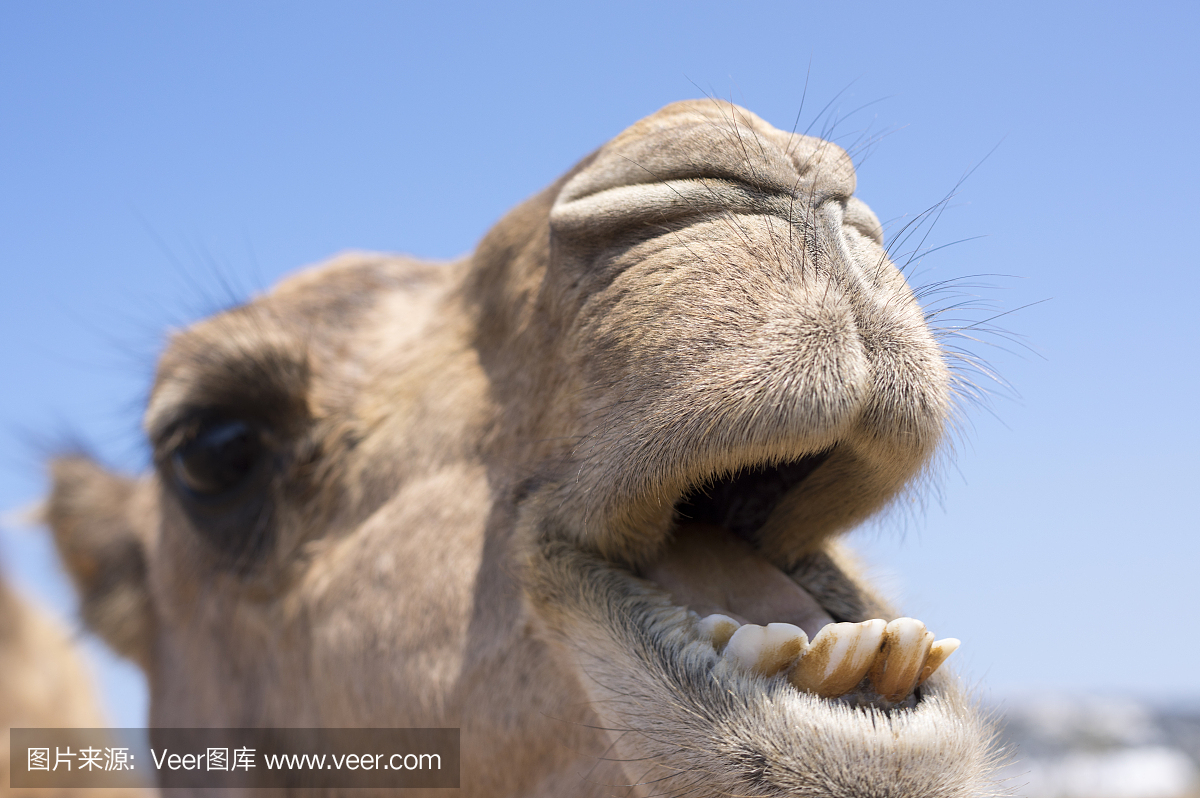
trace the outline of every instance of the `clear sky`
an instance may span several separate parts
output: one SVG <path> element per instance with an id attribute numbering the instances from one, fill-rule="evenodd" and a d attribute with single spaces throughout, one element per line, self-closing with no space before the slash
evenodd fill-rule
<path id="1" fill-rule="evenodd" d="M 237 2 L 0 3 L 0 314 L 0 510 L 20 509 L 45 492 L 44 451 L 79 440 L 113 466 L 134 472 L 146 466 L 138 416 L 164 332 L 267 287 L 282 275 L 346 249 L 390 250 L 440 258 L 466 253 L 500 215 L 626 126 L 673 100 L 711 94 L 741 103 L 779 127 L 827 131 L 844 145 L 876 141 L 860 153 L 859 192 L 892 231 L 954 192 L 925 247 L 945 246 L 913 265 L 914 284 L 961 278 L 982 307 L 948 315 L 973 323 L 1010 310 L 971 348 L 1004 378 L 984 406 L 967 405 L 954 460 L 943 467 L 925 508 L 885 518 L 854 538 L 902 606 L 941 635 L 963 639 L 958 665 L 995 700 L 1031 691 L 1095 692 L 1196 700 L 1200 644 L 1189 629 L 1200 602 L 1197 510 L 1199 265 L 1194 240 L 1200 213 L 1198 6 L 1194 3 L 876 3 L 738 2 L 501 4 Z M 0 537 L 2 567 L 25 592 L 69 614 L 73 602 L 40 531 L 20 528 L 9 514 Z M 136 674 L 93 647 L 112 715 L 120 724 L 141 724 L 146 702 Z"/>

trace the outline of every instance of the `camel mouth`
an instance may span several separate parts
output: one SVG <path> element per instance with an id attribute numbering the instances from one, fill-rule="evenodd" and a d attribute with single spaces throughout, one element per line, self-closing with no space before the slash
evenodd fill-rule
<path id="1" fill-rule="evenodd" d="M 686 491 L 676 504 L 672 537 L 658 557 L 640 569 L 638 575 L 669 596 L 670 603 L 686 616 L 691 638 L 710 644 L 720 667 L 772 679 L 786 679 L 797 689 L 823 697 L 884 709 L 914 706 L 920 699 L 919 686 L 959 644 L 957 640 L 936 641 L 919 620 L 835 619 L 823 605 L 821 592 L 803 585 L 756 544 L 758 533 L 781 501 L 827 461 L 829 449 L 794 460 L 747 467 Z"/>
<path id="2" fill-rule="evenodd" d="M 525 516 L 540 526 L 538 554 L 530 559 L 528 591 L 538 607 L 556 607 L 543 615 L 551 626 L 587 642 L 578 651 L 583 652 L 602 638 L 613 641 L 618 649 L 641 652 L 632 668 L 650 667 L 646 677 L 654 681 L 664 673 L 686 674 L 687 680 L 711 679 L 745 696 L 799 692 L 855 707 L 887 711 L 917 707 L 924 699 L 923 684 L 960 644 L 953 638 L 937 640 L 918 619 L 869 617 L 869 605 L 845 601 L 858 588 L 820 545 L 829 533 L 826 521 L 808 511 L 814 505 L 873 499 L 830 479 L 830 470 L 854 487 L 862 483 L 844 470 L 855 459 L 835 445 L 791 459 L 750 461 L 717 477 L 700 475 L 678 488 L 662 526 L 642 526 L 651 549 L 639 558 L 614 557 L 561 535 L 569 526 L 549 521 L 544 497 L 528 502 Z M 582 653 L 588 669 L 611 666 Z M 592 623 L 591 632 L 569 631 L 576 623 Z"/>
<path id="3" fill-rule="evenodd" d="M 744 467 L 720 479 L 692 488 L 675 504 L 675 514 L 680 521 L 704 524 L 719 527 L 748 542 L 754 542 L 758 533 L 782 498 L 806 479 L 827 460 L 832 450 L 828 449 L 823 451 L 794 460 L 772 465 L 764 464 Z"/>
<path id="4" fill-rule="evenodd" d="M 675 504 L 671 535 L 660 555 L 641 570 L 641 575 L 671 595 L 674 603 L 702 617 L 716 614 L 741 624 L 792 624 L 811 638 L 835 620 L 822 607 L 818 597 L 791 578 L 787 566 L 774 561 L 760 547 L 757 535 L 783 499 L 811 476 L 829 457 L 830 449 L 796 459 L 747 465 L 718 478 L 699 483 L 684 492 Z"/>

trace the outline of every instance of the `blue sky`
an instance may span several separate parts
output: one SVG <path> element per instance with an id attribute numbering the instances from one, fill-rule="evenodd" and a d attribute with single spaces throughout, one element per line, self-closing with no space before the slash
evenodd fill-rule
<path id="1" fill-rule="evenodd" d="M 346 249 L 377 249 L 441 258 L 466 253 L 498 217 L 629 124 L 673 100 L 711 94 L 741 103 L 779 127 L 827 131 L 842 144 L 870 143 L 860 154 L 859 193 L 894 230 L 953 192 L 925 246 L 947 245 L 912 266 L 914 284 L 962 277 L 982 307 L 958 315 L 968 323 L 1012 311 L 995 322 L 1011 335 L 985 335 L 971 348 L 1005 379 L 984 406 L 967 405 L 954 459 L 943 467 L 924 507 L 887 516 L 852 538 L 890 591 L 940 635 L 961 637 L 960 667 L 993 701 L 1032 691 L 1089 692 L 1200 700 L 1194 667 L 1200 648 L 1185 623 L 1199 603 L 1200 524 L 1196 521 L 1199 266 L 1193 240 L 1200 212 L 1198 16 L 1196 4 L 605 3 L 600 4 L 206 3 L 0 4 L 0 331 L 7 390 L 0 392 L 0 509 L 10 512 L 44 492 L 44 451 L 77 440 L 115 467 L 136 472 L 146 466 L 138 413 L 165 332 L 267 287 L 282 275 Z M 73 602 L 41 534 L 9 520 L 0 533 L 0 561 L 13 582 L 64 614 Z M 140 724 L 146 701 L 135 673 L 90 644 L 116 722 Z"/>

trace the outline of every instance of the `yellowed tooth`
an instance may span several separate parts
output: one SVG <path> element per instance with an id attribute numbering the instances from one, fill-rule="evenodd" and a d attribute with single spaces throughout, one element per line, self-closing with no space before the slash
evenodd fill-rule
<path id="1" fill-rule="evenodd" d="M 765 627 L 752 624 L 743 625 L 737 629 L 729 640 L 724 652 L 725 658 L 742 668 L 764 676 L 772 676 L 791 666 L 808 648 L 807 634 L 801 629 L 791 624 L 781 623 L 771 623 Z"/>
<path id="2" fill-rule="evenodd" d="M 738 622 L 727 616 L 719 614 L 713 614 L 700 619 L 697 629 L 701 636 L 711 641 L 714 648 L 718 653 L 725 647 L 729 640 L 739 627 Z"/>
<path id="3" fill-rule="evenodd" d="M 961 644 L 960 640 L 953 638 L 946 638 L 933 643 L 917 683 L 918 686 L 928 679 Z"/>
<path id="4" fill-rule="evenodd" d="M 881 652 L 869 674 L 874 689 L 888 701 L 897 702 L 908 696 L 916 686 L 924 667 L 935 636 L 925 628 L 925 624 L 913 618 L 897 618 L 886 625 Z"/>
<path id="5" fill-rule="evenodd" d="M 876 660 L 887 623 L 880 618 L 857 623 L 838 623 L 825 625 L 813 640 L 808 652 L 801 658 L 789 677 L 792 684 L 799 689 L 809 691 L 823 697 L 834 697 L 846 694 L 856 687 Z"/>

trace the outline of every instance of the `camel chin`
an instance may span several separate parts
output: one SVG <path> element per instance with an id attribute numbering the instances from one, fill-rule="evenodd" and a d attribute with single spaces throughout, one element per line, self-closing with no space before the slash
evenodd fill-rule
<path id="1" fill-rule="evenodd" d="M 970 796 L 994 793 L 992 730 L 943 663 L 960 644 L 882 602 L 838 539 L 918 483 L 940 445 L 953 400 L 946 358 L 903 274 L 888 260 L 878 219 L 855 195 L 855 173 L 847 153 L 827 141 L 783 132 L 728 102 L 678 102 L 635 124 L 496 224 L 471 255 L 449 264 L 353 253 L 287 278 L 268 294 L 175 334 L 161 359 L 143 423 L 155 457 L 151 474 L 120 477 L 81 457 L 58 459 L 48 516 L 93 628 L 148 672 L 155 726 L 461 727 L 463 792 L 481 796 L 641 795 Z"/>

